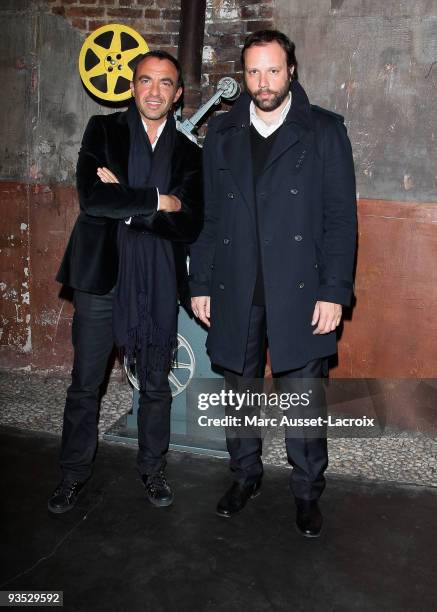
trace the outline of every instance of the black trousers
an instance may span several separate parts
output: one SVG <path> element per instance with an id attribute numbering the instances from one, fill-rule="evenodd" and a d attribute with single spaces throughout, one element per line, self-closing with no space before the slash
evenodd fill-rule
<path id="1" fill-rule="evenodd" d="M 112 313 L 113 291 L 105 295 L 96 295 L 76 290 L 74 294 L 74 313 L 72 331 L 72 338 L 74 349 L 74 361 L 72 373 L 72 382 L 68 389 L 64 413 L 60 464 L 63 477 L 68 480 L 85 480 L 90 477 L 98 440 L 98 422 L 100 399 L 100 390 L 114 345 L 112 327 Z M 165 467 L 165 456 L 168 449 L 170 436 L 170 412 L 172 396 L 168 380 L 168 372 L 149 371 L 146 388 L 140 390 L 138 418 L 138 445 L 137 466 L 141 475 L 154 473 Z"/>
<path id="2" fill-rule="evenodd" d="M 285 427 L 285 441 L 288 461 L 293 467 L 290 477 L 290 487 L 295 497 L 307 500 L 319 499 L 325 487 L 324 473 L 328 464 L 327 444 L 326 435 L 317 436 L 320 429 L 313 430 L 302 428 L 297 430 L 293 427 Z M 256 393 L 262 391 L 265 362 L 265 353 L 267 336 L 265 310 L 263 306 L 252 305 L 244 369 L 241 375 L 225 369 L 224 375 L 227 387 L 242 392 L 248 388 Z M 234 480 L 244 484 L 251 484 L 263 475 L 262 452 L 262 442 L 259 429 L 253 428 L 226 427 L 227 446 L 230 456 L 230 467 Z M 306 364 L 303 368 L 280 373 L 273 374 L 278 390 L 305 389 L 310 378 L 312 394 L 311 408 L 301 407 L 293 411 L 289 416 L 318 418 L 326 419 L 326 400 L 322 380 L 326 365 L 326 359 L 315 359 Z M 249 408 L 248 413 L 255 414 Z"/>

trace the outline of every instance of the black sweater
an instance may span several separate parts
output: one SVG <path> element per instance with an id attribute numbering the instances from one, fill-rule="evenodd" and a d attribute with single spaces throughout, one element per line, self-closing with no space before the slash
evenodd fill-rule
<path id="1" fill-rule="evenodd" d="M 261 204 L 257 198 L 257 186 L 258 178 L 261 174 L 263 170 L 278 132 L 279 128 L 273 132 L 269 137 L 262 137 L 253 125 L 250 126 L 250 136 L 252 160 L 252 165 L 254 181 L 256 216 L 256 223 L 258 248 L 257 261 L 257 276 L 252 303 L 255 305 L 265 305 L 264 282 L 263 276 L 261 255 L 262 251 L 260 243 L 260 232 L 259 225 L 260 213 L 259 206 Z"/>

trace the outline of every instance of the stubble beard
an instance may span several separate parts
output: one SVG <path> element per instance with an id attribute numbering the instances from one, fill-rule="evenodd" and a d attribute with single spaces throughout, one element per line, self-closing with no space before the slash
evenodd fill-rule
<path id="1" fill-rule="evenodd" d="M 253 93 L 249 92 L 250 95 L 256 107 L 263 111 L 273 111 L 277 109 L 281 105 L 288 95 L 291 81 L 289 80 L 284 87 L 284 88 L 277 92 L 269 90 L 259 90 Z M 269 99 L 263 100 L 257 97 L 262 93 L 266 92 L 273 94 L 273 97 Z"/>

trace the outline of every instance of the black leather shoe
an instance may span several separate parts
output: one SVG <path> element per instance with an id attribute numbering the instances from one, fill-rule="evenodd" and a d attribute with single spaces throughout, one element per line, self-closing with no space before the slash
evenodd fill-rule
<path id="1" fill-rule="evenodd" d="M 75 506 L 78 497 L 86 482 L 62 480 L 60 484 L 57 487 L 48 501 L 48 508 L 50 512 L 57 514 L 64 513 L 70 510 Z"/>
<path id="2" fill-rule="evenodd" d="M 219 516 L 228 518 L 242 510 L 245 506 L 248 500 L 255 497 L 260 494 L 261 480 L 260 478 L 256 483 L 249 485 L 243 485 L 237 482 L 234 483 L 220 500 L 217 506 L 216 512 Z"/>
<path id="3" fill-rule="evenodd" d="M 144 484 L 148 500 L 155 506 L 160 507 L 170 506 L 173 502 L 174 496 L 170 486 L 165 477 L 163 470 L 157 473 L 148 475 L 146 474 L 141 477 Z"/>
<path id="4" fill-rule="evenodd" d="M 312 538 L 316 538 L 320 536 L 322 525 L 322 515 L 319 508 L 317 500 L 312 500 L 308 501 L 306 500 L 296 499 L 297 512 L 296 513 L 296 527 L 298 532 L 305 537 Z"/>

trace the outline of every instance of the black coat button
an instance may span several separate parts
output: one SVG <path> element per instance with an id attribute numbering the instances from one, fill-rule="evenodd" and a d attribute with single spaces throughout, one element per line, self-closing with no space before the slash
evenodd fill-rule
<path id="1" fill-rule="evenodd" d="M 223 283 L 220 283 L 219 286 L 220 289 L 223 290 L 224 290 L 225 287 Z"/>
<path id="2" fill-rule="evenodd" d="M 304 288 L 304 282 L 300 282 L 298 286 L 300 289 Z"/>
<path id="3" fill-rule="evenodd" d="M 230 199 L 234 199 L 235 196 L 233 192 L 229 192 L 227 195 L 228 198 Z"/>
<path id="4" fill-rule="evenodd" d="M 230 243 L 230 239 L 228 238 L 224 238 L 223 240 L 223 244 L 225 245 L 229 245 Z"/>
<path id="5" fill-rule="evenodd" d="M 290 188 L 290 193 L 293 195 L 297 195 L 298 193 L 298 189 L 294 188 L 292 188 L 291 190 Z"/>
<path id="6" fill-rule="evenodd" d="M 302 236 L 298 234 L 294 236 L 295 241 L 300 241 L 302 240 Z"/>

